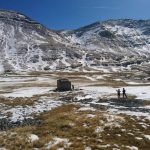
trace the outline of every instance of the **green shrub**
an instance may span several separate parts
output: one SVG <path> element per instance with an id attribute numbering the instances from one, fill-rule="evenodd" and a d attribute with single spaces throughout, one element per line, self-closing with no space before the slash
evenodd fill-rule
<path id="1" fill-rule="evenodd" d="M 115 37 L 114 33 L 111 32 L 107 30 L 100 32 L 99 35 L 106 38 L 114 38 Z"/>

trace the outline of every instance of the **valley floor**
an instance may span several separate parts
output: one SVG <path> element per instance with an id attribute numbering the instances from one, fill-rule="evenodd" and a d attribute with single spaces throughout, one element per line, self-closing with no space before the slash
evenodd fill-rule
<path id="1" fill-rule="evenodd" d="M 60 149 L 58 150 L 69 149 L 89 150 L 98 149 L 128 150 L 148 150 L 150 143 L 150 82 L 148 79 L 148 75 L 138 72 L 124 72 L 106 73 L 98 71 L 93 71 L 89 72 L 57 72 L 49 73 L 39 72 L 24 74 L 9 74 L 0 76 L 0 149 L 7 149 Z M 54 92 L 58 78 L 68 78 L 75 87 L 75 90 L 67 92 Z M 116 91 L 119 87 L 122 91 L 123 86 L 126 89 L 128 98 L 125 99 L 121 98 L 118 101 Z"/>

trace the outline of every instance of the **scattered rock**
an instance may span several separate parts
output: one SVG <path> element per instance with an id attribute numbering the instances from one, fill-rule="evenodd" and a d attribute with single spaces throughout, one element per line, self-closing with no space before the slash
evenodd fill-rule
<path id="1" fill-rule="evenodd" d="M 9 129 L 17 127 L 29 126 L 38 125 L 36 126 L 41 125 L 41 121 L 40 120 L 28 118 L 23 120 L 23 121 L 12 122 L 11 120 L 6 118 L 2 118 L 1 120 L 0 118 L 0 131 L 4 131 Z"/>

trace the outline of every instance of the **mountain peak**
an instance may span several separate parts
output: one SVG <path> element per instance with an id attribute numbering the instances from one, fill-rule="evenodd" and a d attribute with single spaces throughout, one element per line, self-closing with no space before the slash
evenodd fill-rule
<path id="1" fill-rule="evenodd" d="M 20 21 L 32 22 L 33 24 L 35 21 L 30 18 L 26 16 L 21 13 L 15 11 L 9 10 L 0 10 L 0 17 L 1 21 L 3 19 L 9 20 Z"/>

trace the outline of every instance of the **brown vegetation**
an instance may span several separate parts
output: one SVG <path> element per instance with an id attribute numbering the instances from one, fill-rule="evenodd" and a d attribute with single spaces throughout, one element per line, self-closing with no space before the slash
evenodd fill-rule
<path id="1" fill-rule="evenodd" d="M 54 109 L 48 112 L 43 113 L 35 117 L 39 119 L 43 122 L 41 126 L 26 127 L 16 128 L 6 132 L 0 133 L 0 147 L 4 147 L 10 149 L 24 149 L 29 150 L 33 148 L 47 149 L 45 144 L 50 142 L 54 137 L 65 138 L 69 139 L 72 144 L 64 149 L 69 150 L 82 150 L 86 147 L 91 147 L 92 149 L 107 150 L 112 150 L 112 148 L 119 148 L 124 150 L 127 149 L 126 146 L 135 146 L 139 148 L 144 150 L 149 149 L 150 141 L 145 138 L 143 134 L 150 135 L 150 126 L 148 126 L 150 124 L 149 120 L 129 116 L 125 115 L 110 115 L 105 112 L 91 111 L 78 111 L 80 107 L 79 105 L 65 105 Z M 37 135 L 40 139 L 34 142 L 30 142 L 28 138 L 29 134 L 33 134 Z M 56 150 L 57 148 L 64 147 L 64 143 L 61 142 L 51 148 L 51 150 Z M 102 128 L 101 131 L 96 132 L 96 127 Z M 142 127 L 142 123 L 145 124 L 147 125 L 147 128 Z M 140 136 L 141 140 L 135 139 Z M 108 144 L 108 147 L 104 147 Z M 141 125 L 140 123 L 142 119 L 142 121 Z M 89 116 L 92 115 L 92 117 Z"/>

